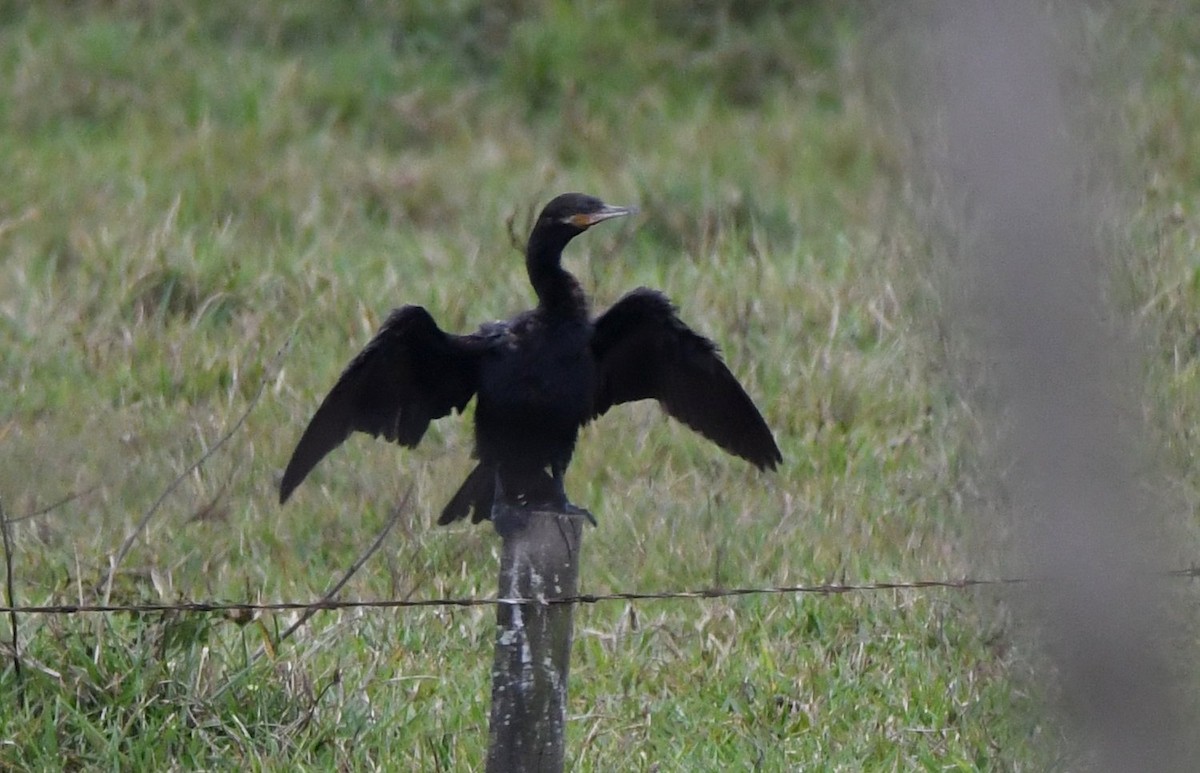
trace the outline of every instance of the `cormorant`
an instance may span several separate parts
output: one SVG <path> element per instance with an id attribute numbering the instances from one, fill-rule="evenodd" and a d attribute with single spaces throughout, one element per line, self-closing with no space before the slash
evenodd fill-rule
<path id="1" fill-rule="evenodd" d="M 443 525 L 472 513 L 474 523 L 489 518 L 498 492 L 509 502 L 552 507 L 591 516 L 568 502 L 562 482 L 581 427 L 620 403 L 655 398 L 667 412 L 725 449 L 764 470 L 783 460 L 770 431 L 756 407 L 722 361 L 714 343 L 686 327 L 665 295 L 647 288 L 634 289 L 593 321 L 588 300 L 577 280 L 560 265 L 561 253 L 569 241 L 595 224 L 636 211 L 632 208 L 611 206 L 588 194 L 566 193 L 548 202 L 534 225 L 526 249 L 526 269 L 539 305 L 505 322 L 487 323 L 472 335 L 445 334 L 424 307 L 409 305 L 393 310 L 372 340 L 347 366 L 302 435 L 281 480 L 281 504 L 324 456 L 356 430 L 415 448 L 432 420 L 463 409 L 476 396 L 474 455 L 479 462 L 444 509 L 438 522 Z"/>

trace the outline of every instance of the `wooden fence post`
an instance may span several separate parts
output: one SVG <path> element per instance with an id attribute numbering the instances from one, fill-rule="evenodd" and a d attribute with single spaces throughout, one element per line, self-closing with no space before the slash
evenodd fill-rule
<path id="1" fill-rule="evenodd" d="M 488 751 L 486 772 L 501 773 L 532 771 L 558 773 L 564 768 L 564 738 L 569 662 L 573 631 L 573 604 L 550 604 L 535 602 L 524 604 L 498 604 Z M 578 516 L 543 510 L 529 510 L 497 502 L 492 513 L 493 524 L 503 541 L 498 597 L 549 600 L 575 595 L 583 520 Z"/>

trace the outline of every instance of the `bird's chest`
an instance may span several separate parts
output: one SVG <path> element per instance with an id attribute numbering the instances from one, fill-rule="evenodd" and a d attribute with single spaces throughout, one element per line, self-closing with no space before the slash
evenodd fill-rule
<path id="1" fill-rule="evenodd" d="M 480 409 L 488 412 L 499 411 L 533 422 L 548 421 L 582 423 L 590 413 L 595 391 L 596 370 L 589 344 L 590 329 L 584 323 L 532 327 L 513 335 L 483 363 L 479 395 Z"/>

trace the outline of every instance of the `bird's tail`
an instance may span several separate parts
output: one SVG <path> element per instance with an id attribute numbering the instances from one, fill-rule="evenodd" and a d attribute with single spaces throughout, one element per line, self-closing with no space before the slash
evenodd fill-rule
<path id="1" fill-rule="evenodd" d="M 496 472 L 492 466 L 479 463 L 469 474 L 443 510 L 438 520 L 438 525 L 444 525 L 465 517 L 473 511 L 472 522 L 477 523 L 490 517 L 495 494 Z"/>

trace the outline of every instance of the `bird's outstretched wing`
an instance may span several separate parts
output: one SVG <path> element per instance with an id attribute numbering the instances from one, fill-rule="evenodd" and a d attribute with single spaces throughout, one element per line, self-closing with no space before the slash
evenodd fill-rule
<path id="1" fill-rule="evenodd" d="M 447 415 L 452 409 L 463 410 L 477 390 L 480 358 L 490 342 L 487 335 L 453 335 L 443 332 L 424 308 L 410 305 L 393 310 L 367 346 L 350 362 L 316 412 L 299 441 L 285 471 L 279 490 L 282 504 L 320 460 L 356 430 L 410 447 L 417 445 L 432 420 Z"/>
<path id="2" fill-rule="evenodd" d="M 645 288 L 632 290 L 595 321 L 592 348 L 600 376 L 593 416 L 601 415 L 614 405 L 649 398 L 657 399 L 666 412 L 730 452 L 762 468 L 774 468 L 783 458 L 761 414 L 721 359 L 715 343 L 689 329 L 678 317 L 674 307 L 662 293 Z"/>

